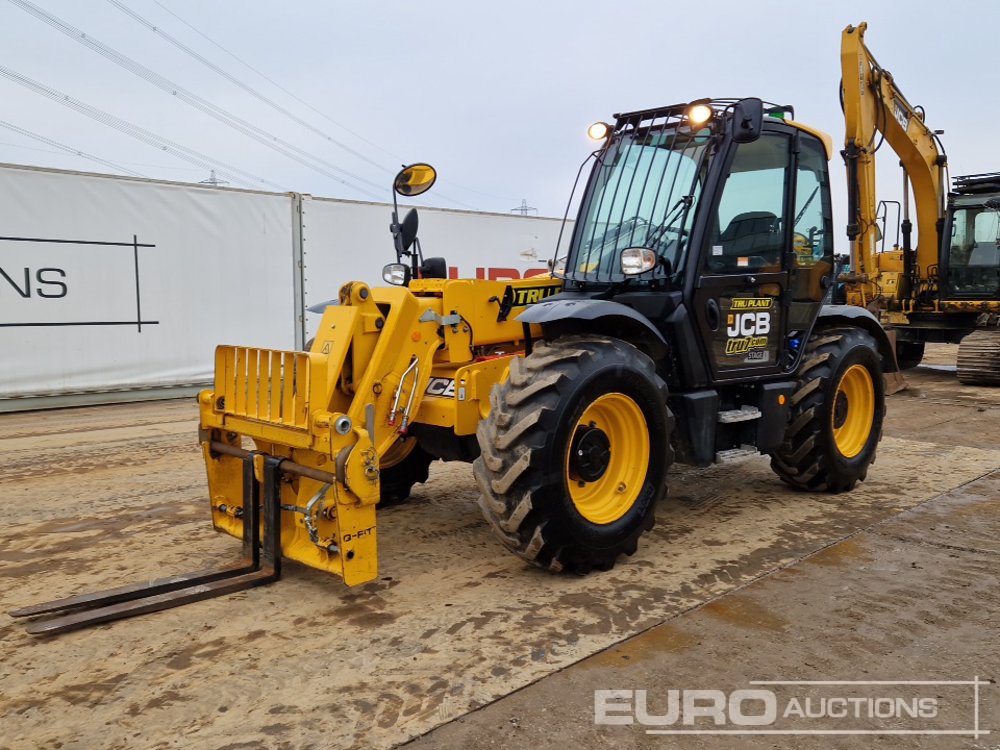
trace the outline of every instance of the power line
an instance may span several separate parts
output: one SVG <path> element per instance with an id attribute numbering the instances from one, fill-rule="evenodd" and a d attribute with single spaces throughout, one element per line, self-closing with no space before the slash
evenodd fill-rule
<path id="1" fill-rule="evenodd" d="M 343 130 L 397 160 L 403 161 L 403 157 L 388 151 L 379 144 L 371 141 L 330 117 L 326 114 L 305 101 L 234 53 L 221 45 L 157 0 L 152 0 L 155 4 L 210 43 L 283 92 L 287 95 L 312 111 Z"/>
<path id="2" fill-rule="evenodd" d="M 154 169 L 193 173 L 201 173 L 202 170 L 189 166 L 185 167 L 175 166 L 170 166 L 162 164 L 153 164 L 145 162 L 125 161 L 121 161 L 120 164 L 130 164 L 136 166 L 149 167 Z M 33 147 L 21 143 L 17 143 L 6 141 L 0 141 L 0 146 L 8 146 L 14 148 L 52 154 L 58 154 L 63 152 L 57 150 Z M 146 175 L 140 175 L 146 179 L 153 179 Z"/>
<path id="3" fill-rule="evenodd" d="M 336 139 L 267 97 L 251 86 L 243 82 L 174 37 L 170 35 L 142 16 L 126 6 L 118 0 L 108 0 L 108 2 L 136 21 L 174 46 L 259 100 L 320 137 L 384 172 L 392 174 L 391 170 Z"/>
<path id="4" fill-rule="evenodd" d="M 33 91 L 145 143 L 206 170 L 214 169 L 229 180 L 251 187 L 261 184 L 280 191 L 284 189 L 235 167 L 168 140 L 158 135 L 44 85 L 4 66 L 0 65 L 0 75 Z"/>
<path id="5" fill-rule="evenodd" d="M 380 190 L 381 186 L 318 158 L 239 117 L 211 103 L 108 46 L 90 37 L 85 33 L 53 15 L 48 13 L 27 0 L 8 0 L 14 4 L 54 28 L 120 66 L 170 94 L 277 152 L 344 185 L 378 200 L 380 196 L 356 185 L 317 165 L 319 163 L 356 181 L 366 183 Z"/>
<path id="6" fill-rule="evenodd" d="M 213 39 L 158 0 L 152 0 L 157 6 L 220 50 L 297 102 L 342 130 L 399 161 L 406 161 L 400 156 L 387 150 L 382 146 L 340 123 L 298 96 L 269 76 Z M 464 191 L 487 197 L 508 200 L 507 198 L 460 185 L 456 183 L 450 183 Z M 436 195 L 450 202 L 468 209 L 479 210 L 476 207 L 437 191 Z M 137 19 L 138 14 L 125 9 L 117 0 L 108 0 Z M 357 153 L 338 142 L 333 141 L 353 153 Z M 156 29 L 161 35 L 170 40 L 166 33 Z M 187 49 L 179 41 L 175 44 L 183 49 Z M 140 21 L 145 25 L 150 26 L 149 21 Z M 218 67 L 206 62 L 216 71 Z M 288 115 L 299 122 L 298 118 L 293 115 Z M 232 80 L 227 73 L 221 73 Z"/>
<path id="7" fill-rule="evenodd" d="M 57 148 L 83 158 L 103 165 L 132 176 L 143 178 L 147 176 L 126 168 L 115 163 L 84 152 L 20 127 L 4 121 L 0 121 L 0 126 L 27 137 Z"/>

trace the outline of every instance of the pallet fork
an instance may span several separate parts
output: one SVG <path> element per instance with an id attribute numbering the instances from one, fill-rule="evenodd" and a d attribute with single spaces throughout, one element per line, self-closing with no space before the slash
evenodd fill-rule
<path id="1" fill-rule="evenodd" d="M 180 606 L 188 603 L 225 595 L 277 581 L 281 574 L 280 511 L 280 484 L 284 473 L 298 473 L 299 467 L 290 461 L 213 442 L 212 449 L 243 459 L 243 544 L 241 561 L 217 570 L 198 571 L 56 600 L 11 611 L 11 617 L 32 617 L 74 610 L 70 613 L 33 622 L 25 629 L 32 635 L 54 635 L 94 625 Z M 255 460 L 263 464 L 262 479 L 255 473 Z"/>

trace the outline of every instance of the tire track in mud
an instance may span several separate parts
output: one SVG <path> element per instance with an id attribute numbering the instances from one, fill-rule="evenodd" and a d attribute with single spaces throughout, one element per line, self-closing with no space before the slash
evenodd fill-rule
<path id="1" fill-rule="evenodd" d="M 3 440 L 16 440 L 26 442 L 42 438 L 75 436 L 99 431 L 103 429 L 121 427 L 121 419 L 112 419 L 82 423 L 74 425 L 62 423 L 55 425 L 38 422 L 36 416 L 34 421 L 19 428 L 15 425 L 7 425 L 3 436 Z M 159 427 L 166 425 L 189 425 L 198 418 L 188 413 L 188 409 L 178 411 L 175 417 L 169 419 L 155 416 L 137 419 L 130 419 L 128 423 L 130 428 Z"/>
<path id="2" fill-rule="evenodd" d="M 56 435 L 72 435 L 110 428 L 120 428 L 124 425 L 137 428 L 180 423 L 196 423 L 198 418 L 198 407 L 193 398 L 189 399 L 119 404 L 97 407 L 86 407 L 11 413 L 1 415 L 4 426 L 3 439 L 25 440 Z"/>
<path id="3" fill-rule="evenodd" d="M 0 475 L 0 485 L 69 474 L 79 475 L 106 469 L 129 467 L 139 469 L 159 458 L 172 454 L 200 457 L 200 449 L 191 437 L 170 439 L 163 437 L 110 442 L 96 447 L 83 446 L 63 449 L 26 450 L 5 453 L 3 471 Z"/>

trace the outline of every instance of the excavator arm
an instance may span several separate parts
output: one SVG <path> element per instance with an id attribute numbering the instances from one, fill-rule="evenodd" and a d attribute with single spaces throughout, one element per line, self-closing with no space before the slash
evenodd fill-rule
<path id="1" fill-rule="evenodd" d="M 864 307 L 876 301 L 880 309 L 906 312 L 919 292 L 935 290 L 937 267 L 947 185 L 946 156 L 935 133 L 925 124 L 923 111 L 909 103 L 888 71 L 880 66 L 864 42 L 865 22 L 856 27 L 849 26 L 843 31 L 841 51 L 843 102 L 845 122 L 845 149 L 843 153 L 847 170 L 849 213 L 847 230 L 851 253 L 851 271 L 841 277 L 846 283 L 848 303 Z M 899 158 L 904 173 L 903 220 L 902 224 L 903 248 L 879 254 L 879 232 L 876 218 L 877 212 L 875 152 L 883 140 Z M 914 254 L 911 245 L 912 222 L 909 217 L 909 186 L 913 191 L 917 228 L 917 246 Z"/>

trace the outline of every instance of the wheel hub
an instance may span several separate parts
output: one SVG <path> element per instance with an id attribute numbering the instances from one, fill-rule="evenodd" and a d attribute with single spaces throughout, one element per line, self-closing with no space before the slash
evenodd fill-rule
<path id="1" fill-rule="evenodd" d="M 832 434 L 836 448 L 843 457 L 852 458 L 860 454 L 871 437 L 876 408 L 876 397 L 873 379 L 868 369 L 863 364 L 855 364 L 848 367 L 839 381 L 832 409 Z"/>
<path id="2" fill-rule="evenodd" d="M 847 395 L 843 391 L 839 391 L 836 396 L 833 415 L 834 421 L 834 429 L 840 429 L 845 423 L 847 418 L 849 407 Z"/>
<path id="3" fill-rule="evenodd" d="M 583 482 L 594 482 L 601 478 L 607 470 L 611 459 L 610 441 L 603 430 L 591 425 L 577 430 L 570 450 L 570 473 Z"/>

